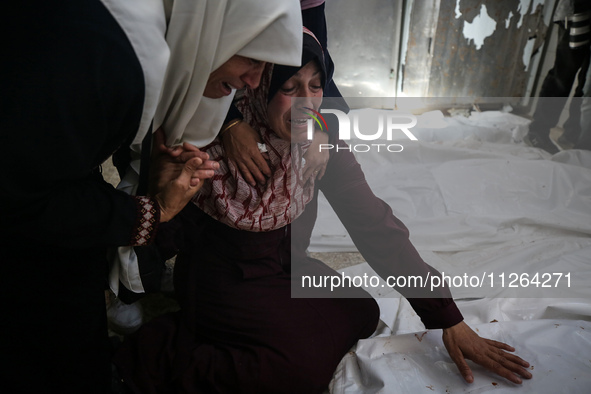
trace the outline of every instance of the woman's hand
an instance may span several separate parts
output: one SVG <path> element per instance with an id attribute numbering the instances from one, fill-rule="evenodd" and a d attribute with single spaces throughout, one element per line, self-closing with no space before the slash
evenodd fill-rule
<path id="1" fill-rule="evenodd" d="M 222 143 L 227 156 L 240 171 L 243 177 L 250 185 L 256 186 L 256 180 L 261 184 L 266 183 L 266 177 L 270 177 L 272 173 L 266 161 L 266 154 L 260 152 L 257 143 L 261 142 L 260 138 L 257 132 L 245 122 L 240 122 L 224 132 L 221 137 Z"/>
<path id="2" fill-rule="evenodd" d="M 460 322 L 454 326 L 443 330 L 443 342 L 450 356 L 458 368 L 467 383 L 472 383 L 474 379 L 472 372 L 465 359 L 468 359 L 503 377 L 516 384 L 521 384 L 522 380 L 518 376 L 528 379 L 532 377 L 531 373 L 524 368 L 529 367 L 529 363 L 514 354 L 506 353 L 516 351 L 513 347 L 501 342 L 482 338 L 477 334 L 464 322 Z"/>
<path id="3" fill-rule="evenodd" d="M 181 147 L 170 148 L 166 146 L 164 132 L 160 129 L 154 133 L 153 139 L 152 164 L 150 174 L 149 194 L 157 200 L 161 209 L 161 222 L 167 222 L 182 210 L 203 184 L 203 180 L 213 176 L 215 169 L 219 168 L 219 164 L 208 159 L 208 155 L 191 144 L 185 143 Z"/>
<path id="4" fill-rule="evenodd" d="M 303 178 L 304 182 L 313 177 L 319 180 L 322 179 L 326 169 L 327 163 L 329 159 L 329 154 L 327 150 L 321 151 L 319 145 L 328 143 L 328 134 L 317 129 L 314 134 L 313 139 L 310 146 L 304 155 L 305 162 Z"/>

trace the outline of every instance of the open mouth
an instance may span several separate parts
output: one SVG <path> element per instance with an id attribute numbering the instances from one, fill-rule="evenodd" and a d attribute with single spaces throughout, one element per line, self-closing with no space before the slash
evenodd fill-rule
<path id="1" fill-rule="evenodd" d="M 312 119 L 308 117 L 301 117 L 299 118 L 293 118 L 289 120 L 291 130 L 298 133 L 301 132 L 305 132 L 307 129 L 308 120 Z"/>
<path id="2" fill-rule="evenodd" d="M 312 118 L 307 117 L 305 118 L 294 118 L 290 119 L 291 124 L 296 126 L 305 125 L 306 125 L 308 120 Z"/>

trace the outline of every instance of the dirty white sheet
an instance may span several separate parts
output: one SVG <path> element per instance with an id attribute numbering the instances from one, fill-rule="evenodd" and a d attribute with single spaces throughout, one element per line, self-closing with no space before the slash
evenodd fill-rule
<path id="1" fill-rule="evenodd" d="M 358 153 L 358 158 L 375 193 L 391 205 L 394 212 L 410 229 L 411 239 L 426 261 L 441 271 L 473 275 L 526 274 L 561 272 L 571 274 L 571 287 L 562 278 L 557 287 L 535 289 L 535 285 L 508 288 L 496 283 L 484 292 L 469 288 L 451 288 L 467 323 L 483 336 L 509 343 L 517 348 L 517 354 L 530 362 L 534 378 L 518 386 L 474 366 L 475 382 L 471 385 L 464 383 L 441 343 L 441 330 L 426 331 L 408 303 L 393 293 L 387 298 L 379 298 L 383 323 L 373 338 L 361 341 L 341 362 L 330 387 L 331 393 L 587 393 L 591 388 L 591 151 L 567 151 L 551 156 L 545 152 L 525 146 L 521 141 L 530 122 L 509 113 L 490 111 L 463 117 L 444 118 L 438 111 L 423 115 L 413 132 L 420 141 L 399 140 L 404 152 L 385 155 Z M 321 199 L 318 222 L 314 231 L 310 252 L 355 251 L 355 247 L 326 201 Z M 372 272 L 366 263 L 343 270 L 350 275 Z M 375 288 L 368 291 L 383 296 L 387 289 Z"/>

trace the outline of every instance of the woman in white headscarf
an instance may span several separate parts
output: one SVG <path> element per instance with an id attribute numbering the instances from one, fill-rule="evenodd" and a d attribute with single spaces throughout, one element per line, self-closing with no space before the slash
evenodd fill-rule
<path id="1" fill-rule="evenodd" d="M 237 73 L 235 69 L 225 76 L 209 78 L 211 73 L 216 73 L 238 57 L 250 59 L 257 74 L 255 79 L 257 85 L 265 62 L 289 65 L 299 65 L 301 46 L 301 13 L 298 1 L 287 1 L 264 3 L 254 0 L 191 1 L 183 0 L 164 0 L 164 8 L 166 23 L 166 43 L 170 50 L 170 57 L 162 89 L 153 120 L 153 131 L 163 127 L 166 134 L 166 143 L 170 148 L 187 142 L 199 148 L 208 144 L 218 135 L 236 90 L 252 83 L 252 68 L 249 75 Z M 110 282 L 111 288 L 115 293 L 119 293 L 120 283 L 133 292 L 142 293 L 146 290 L 141 278 L 134 247 L 126 246 L 118 248 L 111 273 Z M 131 144 L 131 164 L 118 188 L 132 194 L 136 194 L 139 181 L 142 142 L 150 126 L 151 118 L 145 117 L 138 133 Z M 110 0 L 104 1 L 113 3 L 112 7 L 125 7 L 133 12 L 135 6 Z M 146 56 L 153 56 L 152 52 L 146 50 Z M 154 106 L 156 102 L 152 101 L 145 106 Z"/>
<path id="2" fill-rule="evenodd" d="M 301 39 L 298 34 L 302 23 L 298 1 L 262 2 L 253 0 L 149 0 L 157 5 L 148 9 L 144 0 L 120 2 L 115 0 L 103 0 L 124 28 L 129 25 L 132 43 L 138 42 L 137 55 L 146 59 L 146 85 L 154 85 L 153 94 L 146 98 L 144 115 L 138 132 L 131 145 L 135 160 L 141 149 L 141 144 L 153 120 L 153 130 L 164 127 L 167 145 L 172 146 L 187 142 L 199 147 L 207 145 L 217 136 L 236 89 L 224 97 L 208 97 L 204 92 L 210 74 L 236 55 L 260 61 L 281 64 L 298 64 Z M 142 7 L 148 14 L 161 6 L 163 1 L 163 14 L 151 14 L 154 24 L 141 26 L 141 32 L 136 29 L 137 24 L 133 17 Z M 131 165 L 137 174 L 128 174 L 122 188 L 132 191 L 137 183 L 138 161 Z M 166 67 L 166 74 L 161 73 Z"/>
<path id="3" fill-rule="evenodd" d="M 247 68 L 247 81 L 256 85 L 259 62 L 299 63 L 301 17 L 297 0 L 265 2 L 258 0 L 35 0 L 25 2 L 10 2 L 4 9 L 12 17 L 1 25 L 2 35 L 10 38 L 4 47 L 9 56 L 1 62 L 2 107 L 0 140 L 4 149 L 0 159 L 0 202 L 2 222 L 0 229 L 1 262 L 6 262 L 0 284 L 5 299 L 11 298 L 5 310 L 0 339 L 0 391 L 14 393 L 109 393 L 110 354 L 105 315 L 106 250 L 110 247 L 150 244 L 161 222 L 167 221 L 197 190 L 192 178 L 199 160 L 188 160 L 181 176 L 164 177 L 166 193 L 132 196 L 109 185 L 101 176 L 100 166 L 118 147 L 130 145 L 136 155 L 155 118 L 154 130 L 161 126 L 169 133 L 169 144 L 186 141 L 201 145 L 214 137 L 233 93 L 225 85 L 243 83 L 243 68 L 223 69 L 232 58 Z M 208 100 L 203 98 L 210 76 L 220 77 L 219 70 L 225 70 L 211 96 L 224 98 Z M 178 208 L 170 210 L 172 199 Z M 133 177 L 126 179 L 131 186 Z"/>

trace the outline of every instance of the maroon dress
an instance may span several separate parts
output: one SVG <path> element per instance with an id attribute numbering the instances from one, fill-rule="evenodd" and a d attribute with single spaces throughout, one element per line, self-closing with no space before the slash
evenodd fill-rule
<path id="1" fill-rule="evenodd" d="M 261 233 L 236 230 L 214 220 L 193 205 L 189 206 L 161 233 L 160 252 L 163 258 L 178 250 L 175 272 L 175 287 L 181 310 L 158 318 L 148 323 L 125 342 L 113 358 L 126 382 L 139 393 L 320 393 L 325 390 L 340 360 L 358 340 L 370 336 L 377 326 L 379 315 L 378 303 L 359 288 L 337 289 L 315 288 L 314 298 L 292 298 L 292 283 L 297 290 L 299 275 L 338 275 L 335 271 L 317 260 L 307 257 L 306 252 L 316 218 L 318 190 L 322 191 L 347 229 L 359 250 L 373 269 L 381 275 L 440 275 L 423 261 L 408 239 L 408 230 L 392 213 L 390 207 L 371 192 L 359 165 L 350 152 L 341 150 L 331 156 L 324 178 L 317 182 L 315 196 L 301 216 L 290 225 L 274 231 Z M 459 323 L 463 318 L 445 287 L 436 291 L 431 298 L 408 298 L 427 328 L 445 328 Z M 407 297 L 413 293 L 400 290 Z"/>

